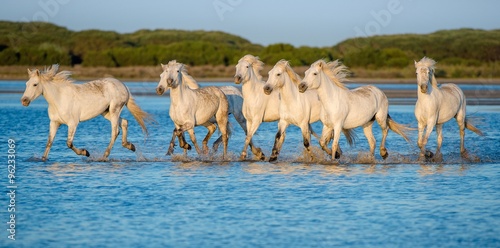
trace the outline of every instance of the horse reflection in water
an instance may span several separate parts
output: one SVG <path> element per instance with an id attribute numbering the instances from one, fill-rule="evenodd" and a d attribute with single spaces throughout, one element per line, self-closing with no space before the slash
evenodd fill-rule
<path id="1" fill-rule="evenodd" d="M 74 84 L 70 77 L 71 73 L 67 71 L 58 72 L 59 66 L 56 64 L 51 67 L 41 72 L 37 69 L 33 70 L 28 69 L 29 79 L 26 83 L 26 88 L 20 102 L 25 106 L 29 106 L 31 102 L 42 94 L 48 103 L 48 113 L 50 120 L 50 129 L 45 151 L 42 158 L 43 161 L 47 160 L 54 138 L 58 129 L 61 124 L 66 124 L 68 128 L 67 146 L 71 149 L 78 155 L 90 156 L 89 152 L 85 149 L 80 149 L 74 146 L 73 139 L 79 122 L 85 121 L 101 115 L 111 122 L 111 139 L 109 144 L 106 149 L 102 158 L 107 159 L 119 133 L 119 126 L 122 130 L 122 146 L 132 151 L 135 151 L 135 146 L 127 140 L 128 130 L 128 121 L 120 117 L 121 112 L 126 105 L 147 136 L 146 121 L 152 118 L 137 105 L 128 89 L 123 83 L 116 79 L 112 78 L 106 78 L 97 80 L 82 84 Z"/>

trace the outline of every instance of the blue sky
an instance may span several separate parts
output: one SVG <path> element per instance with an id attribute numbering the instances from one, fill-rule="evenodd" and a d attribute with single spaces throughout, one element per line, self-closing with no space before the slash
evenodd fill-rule
<path id="1" fill-rule="evenodd" d="M 500 1 L 496 0 L 419 0 L 315 0 L 179 0 L 175 1 L 163 0 L 122 1 L 112 0 L 4 0 L 0 9 L 0 20 L 20 21 L 43 20 L 63 26 L 75 31 L 89 29 L 114 30 L 123 33 L 133 32 L 140 29 L 218 30 L 241 36 L 255 43 L 265 45 L 282 42 L 299 46 L 303 45 L 314 46 L 330 46 L 348 38 L 373 35 L 409 33 L 430 33 L 438 30 L 463 28 L 500 29 Z"/>

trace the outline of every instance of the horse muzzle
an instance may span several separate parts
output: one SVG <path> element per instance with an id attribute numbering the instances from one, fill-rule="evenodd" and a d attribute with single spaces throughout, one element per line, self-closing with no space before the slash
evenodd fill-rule
<path id="1" fill-rule="evenodd" d="M 298 86 L 298 88 L 299 92 L 304 93 L 308 88 L 308 86 L 303 82 L 301 82 Z"/>
<path id="2" fill-rule="evenodd" d="M 425 93 L 423 94 L 427 93 L 428 89 L 428 86 L 426 85 L 421 85 L 420 88 L 421 93 Z"/>
<path id="3" fill-rule="evenodd" d="M 172 78 L 168 78 L 167 81 L 167 85 L 170 87 L 174 86 L 173 85 L 173 79 Z"/>
<path id="4" fill-rule="evenodd" d="M 163 95 L 163 94 L 165 91 L 164 87 L 160 86 L 156 88 L 156 91 L 157 95 Z"/>
<path id="5" fill-rule="evenodd" d="M 270 95 L 272 93 L 273 89 L 273 88 L 267 85 L 263 88 L 265 94 L 268 95 Z"/>
<path id="6" fill-rule="evenodd" d="M 27 97 L 23 97 L 21 100 L 22 105 L 25 106 L 29 106 L 30 102 L 31 102 Z"/>
<path id="7" fill-rule="evenodd" d="M 239 84 L 241 83 L 242 79 L 243 78 L 239 75 L 235 75 L 237 76 L 234 76 L 234 83 Z"/>

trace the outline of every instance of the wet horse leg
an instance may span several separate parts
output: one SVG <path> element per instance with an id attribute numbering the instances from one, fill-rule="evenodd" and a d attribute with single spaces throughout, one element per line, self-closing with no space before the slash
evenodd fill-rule
<path id="1" fill-rule="evenodd" d="M 48 157 L 49 152 L 53 143 L 55 136 L 60 125 L 60 123 L 53 121 L 51 121 L 50 124 L 50 128 L 49 132 L 48 139 L 43 157 L 42 158 L 43 161 L 46 161 Z"/>

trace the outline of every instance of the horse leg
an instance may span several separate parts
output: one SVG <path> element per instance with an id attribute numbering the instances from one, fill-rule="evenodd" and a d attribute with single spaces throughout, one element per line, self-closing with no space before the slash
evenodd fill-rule
<path id="1" fill-rule="evenodd" d="M 315 158 L 314 157 L 312 153 L 310 148 L 311 134 L 312 129 L 309 128 L 311 127 L 309 123 L 305 124 L 307 125 L 303 125 L 301 129 L 303 137 L 303 144 L 310 157 L 311 161 Z"/>
<path id="2" fill-rule="evenodd" d="M 194 128 L 189 128 L 188 130 L 187 128 L 188 135 L 189 133 L 190 138 L 193 143 L 198 154 L 199 155 L 203 154 L 202 153 L 202 152 L 199 147 L 198 145 L 194 131 Z"/>
<path id="3" fill-rule="evenodd" d="M 325 125 L 324 124 L 320 140 L 319 142 L 322 149 L 330 156 L 332 156 L 332 152 L 329 148 L 328 150 L 328 144 L 330 141 L 333 133 L 333 129 L 329 128 Z"/>
<path id="4" fill-rule="evenodd" d="M 208 146 L 208 142 L 210 138 L 213 134 L 216 131 L 217 127 L 216 125 L 210 122 L 203 124 L 208 130 L 208 132 L 206 136 L 203 140 L 202 142 L 203 152 L 204 154 L 208 154 L 209 149 Z M 215 146 L 215 142 L 214 145 Z M 217 148 L 213 148 L 215 149 Z M 218 145 L 217 146 L 218 148 Z"/>
<path id="5" fill-rule="evenodd" d="M 379 149 L 381 157 L 385 160 L 388 156 L 388 154 L 387 150 L 385 146 L 387 135 L 388 135 L 389 127 L 387 123 L 387 114 L 384 114 L 386 115 L 381 117 L 383 118 L 377 118 L 377 122 L 381 128 L 382 132 L 382 138 Z"/>
<path id="6" fill-rule="evenodd" d="M 42 158 L 43 161 L 46 161 L 48 157 L 49 152 L 53 143 L 55 136 L 60 125 L 61 124 L 55 121 L 50 121 L 50 126 L 48 138 L 44 154 Z"/>
<path id="7" fill-rule="evenodd" d="M 372 128 L 374 123 L 375 122 L 371 121 L 363 125 L 363 131 L 367 140 L 369 144 L 370 150 L 370 154 L 374 159 L 374 151 L 376 147 L 376 141 L 374 137 Z"/>
<path id="8" fill-rule="evenodd" d="M 333 130 L 333 140 L 332 147 L 331 152 L 332 150 L 332 155 L 335 154 L 334 158 L 337 159 L 339 159 L 341 154 L 338 152 L 339 148 L 339 145 L 340 133 L 342 129 L 342 125 L 336 125 Z"/>
<path id="9" fill-rule="evenodd" d="M 130 150 L 135 152 L 136 150 L 135 146 L 130 142 L 127 140 L 128 134 L 128 121 L 125 119 L 119 118 L 120 125 L 123 132 L 122 135 L 122 146 Z"/>
<path id="10" fill-rule="evenodd" d="M 105 115 L 105 118 L 109 120 L 111 123 L 111 137 L 110 142 L 104 153 L 103 158 L 105 159 L 109 156 L 110 152 L 119 133 L 119 129 L 118 124 L 120 118 L 119 116 L 119 112 L 118 114 L 116 113 L 109 112 L 109 113 Z"/>
<path id="11" fill-rule="evenodd" d="M 168 150 L 167 151 L 166 155 L 170 155 L 173 154 L 174 151 L 176 134 L 176 130 L 175 127 L 172 133 L 172 136 L 170 141 Z M 181 144 L 181 141 L 179 139 L 179 144 L 182 148 Z"/>
<path id="12" fill-rule="evenodd" d="M 243 160 L 246 158 L 247 154 L 247 149 L 250 142 L 251 141 L 254 134 L 258 128 L 261 123 L 261 121 L 250 122 L 247 120 L 248 133 L 247 134 L 245 140 L 244 146 L 240 156 L 240 159 Z M 264 154 L 261 155 L 264 156 Z"/>
<path id="13" fill-rule="evenodd" d="M 255 146 L 253 143 L 252 138 L 249 143 L 250 148 L 252 152 L 255 156 L 261 160 L 265 160 L 265 156 L 261 148 Z M 248 134 L 246 120 L 242 114 L 236 115 L 237 114 L 233 114 L 234 117 L 237 121 L 244 131 L 245 135 L 247 135 Z"/>
<path id="14" fill-rule="evenodd" d="M 436 126 L 437 142 L 437 146 L 436 151 L 434 157 L 437 157 L 435 158 L 440 159 L 442 156 L 440 151 L 442 143 L 443 138 L 442 135 L 442 128 L 443 124 L 437 124 Z"/>
<path id="15" fill-rule="evenodd" d="M 281 118 L 278 124 L 278 130 L 275 136 L 275 140 L 274 145 L 272 150 L 272 154 L 270 157 L 269 162 L 271 162 L 276 161 L 280 151 L 283 143 L 285 139 L 286 133 L 286 129 L 289 124 L 285 121 L 282 119 Z"/>
<path id="16" fill-rule="evenodd" d="M 435 155 L 432 152 L 428 151 L 426 151 L 425 147 L 432 132 L 436 123 L 436 120 L 429 120 L 428 123 L 427 121 L 426 130 L 423 138 L 422 138 L 420 158 L 424 158 L 423 157 L 427 158 L 431 158 Z"/>
<path id="17" fill-rule="evenodd" d="M 90 156 L 90 155 L 88 151 L 84 149 L 79 149 L 75 147 L 74 148 L 73 142 L 75 131 L 76 133 L 77 124 L 68 124 L 68 131 L 67 144 L 68 148 L 72 149 L 77 155 L 84 155 L 88 157 Z"/>
<path id="18" fill-rule="evenodd" d="M 224 111 L 220 111 L 220 107 L 219 110 L 216 114 L 216 116 L 217 124 L 222 135 L 223 149 L 223 159 L 226 158 L 227 154 L 227 148 L 229 135 L 228 122 L 228 116 L 227 109 L 224 113 Z"/>
<path id="19" fill-rule="evenodd" d="M 467 158 L 468 156 L 467 150 L 466 150 L 464 145 L 465 131 L 466 126 L 465 123 L 465 111 L 464 109 L 460 109 L 457 114 L 456 116 L 456 120 L 459 127 L 460 137 L 460 149 L 461 155 L 463 158 Z"/>

